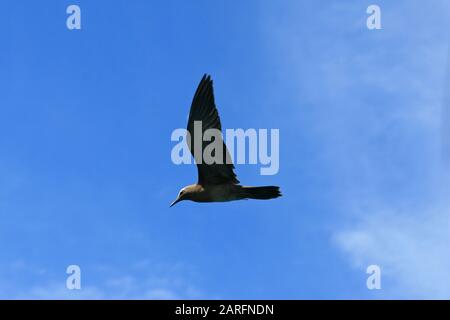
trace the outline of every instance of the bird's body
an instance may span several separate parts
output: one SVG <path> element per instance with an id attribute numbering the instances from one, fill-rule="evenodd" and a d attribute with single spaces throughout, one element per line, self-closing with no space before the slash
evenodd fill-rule
<path id="1" fill-rule="evenodd" d="M 202 127 L 201 134 L 208 129 L 222 130 L 219 116 L 215 105 L 212 82 L 210 76 L 204 75 L 198 87 L 194 96 L 190 111 L 187 129 L 191 138 L 189 148 L 196 161 L 198 170 L 198 182 L 182 188 L 176 200 L 170 205 L 172 206 L 181 200 L 189 200 L 197 202 L 222 202 L 245 199 L 270 199 L 279 197 L 281 194 L 278 187 L 274 186 L 252 187 L 241 186 L 234 172 L 234 166 L 230 160 L 230 156 L 225 144 L 221 137 L 219 141 L 206 141 L 195 139 L 194 123 L 201 121 Z M 206 147 L 213 142 L 219 142 L 223 149 L 222 158 L 210 164 L 205 163 L 202 159 L 197 159 L 198 155 L 202 155 Z M 195 145 L 195 141 L 201 141 L 201 146 Z M 197 148 L 202 152 L 197 153 L 193 151 Z"/>
<path id="2" fill-rule="evenodd" d="M 198 184 L 194 184 L 183 188 L 185 194 L 189 194 L 189 200 L 197 202 L 223 202 L 242 199 L 239 195 L 239 189 L 243 187 L 238 185 L 228 184 L 223 184 L 204 186 Z"/>

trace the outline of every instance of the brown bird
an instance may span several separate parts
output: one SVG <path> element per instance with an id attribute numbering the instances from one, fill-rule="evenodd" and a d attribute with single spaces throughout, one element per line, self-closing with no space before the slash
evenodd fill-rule
<path id="1" fill-rule="evenodd" d="M 204 131 L 211 129 L 216 129 L 221 131 L 221 125 L 220 120 L 214 99 L 213 87 L 213 83 L 210 76 L 205 74 L 201 80 L 195 93 L 192 103 L 189 116 L 187 130 L 191 138 L 188 146 L 191 153 L 196 161 L 198 172 L 198 183 L 189 185 L 181 189 L 176 200 L 171 203 L 170 207 L 183 200 L 189 200 L 197 202 L 221 202 L 245 199 L 260 199 L 264 200 L 269 199 L 276 198 L 281 196 L 278 186 L 270 186 L 252 187 L 239 185 L 229 153 L 221 136 L 219 142 L 223 148 L 223 161 L 218 161 L 208 164 L 196 158 L 195 151 L 195 141 L 201 141 L 202 145 L 199 149 L 203 152 L 208 145 L 217 141 L 205 141 L 201 138 L 197 140 L 194 136 L 194 121 L 201 121 L 202 125 L 201 132 L 202 138 Z"/>

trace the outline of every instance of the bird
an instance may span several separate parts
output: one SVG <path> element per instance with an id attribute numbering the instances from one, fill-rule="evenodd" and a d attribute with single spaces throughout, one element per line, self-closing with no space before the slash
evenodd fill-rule
<path id="1" fill-rule="evenodd" d="M 259 186 L 257 187 L 240 185 L 234 170 L 235 168 L 232 162 L 227 148 L 221 135 L 215 143 L 219 143 L 223 148 L 223 161 L 217 161 L 209 164 L 197 159 L 194 151 L 196 138 L 194 136 L 194 122 L 201 121 L 202 125 L 201 134 L 209 129 L 215 129 L 221 131 L 221 123 L 215 102 L 213 86 L 213 82 L 210 75 L 204 74 L 197 88 L 193 98 L 190 110 L 187 127 L 187 132 L 191 138 L 188 147 L 196 163 L 198 172 L 198 179 L 197 183 L 186 186 L 180 190 L 176 199 L 171 203 L 170 207 L 181 201 L 188 200 L 196 202 L 223 202 L 247 199 L 255 199 L 264 200 L 276 198 L 281 196 L 280 188 L 277 186 Z M 205 149 L 212 141 L 204 141 L 200 137 L 202 154 Z"/>

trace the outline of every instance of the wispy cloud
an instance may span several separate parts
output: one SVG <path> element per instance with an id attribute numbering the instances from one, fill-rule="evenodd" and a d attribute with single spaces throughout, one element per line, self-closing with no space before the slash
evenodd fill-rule
<path id="1" fill-rule="evenodd" d="M 450 256 L 447 251 L 450 243 L 450 202 L 443 206 L 437 205 L 431 205 L 425 208 L 400 208 L 390 207 L 371 212 L 364 211 L 359 214 L 359 221 L 339 232 L 335 236 L 335 241 L 345 253 L 349 255 L 355 268 L 363 272 L 368 265 L 375 264 L 381 266 L 383 281 L 383 290 L 389 298 L 431 298 L 446 299 L 450 298 L 450 272 Z"/>
<path id="2" fill-rule="evenodd" d="M 316 20 L 306 16 L 301 19 L 282 19 L 283 23 L 273 23 L 273 40 L 277 45 L 273 51 L 286 58 L 279 65 L 280 75 L 294 78 L 300 92 L 297 102 L 302 106 L 292 110 L 292 121 L 300 121 L 308 130 L 309 135 L 315 135 L 315 142 L 326 159 L 335 183 L 335 207 L 343 214 L 331 237 L 358 272 L 363 274 L 369 264 L 379 264 L 385 277 L 382 294 L 386 297 L 403 298 L 450 298 L 450 257 L 447 252 L 450 241 L 450 210 L 448 168 L 442 165 L 442 103 L 446 92 L 445 71 L 448 55 L 447 35 L 441 30 L 448 30 L 448 2 L 442 1 L 416 6 L 407 1 L 381 3 L 383 30 L 371 32 L 365 28 L 364 3 L 354 1 L 324 6 Z M 328 21 L 327 26 L 335 25 L 336 31 L 327 35 L 317 33 L 316 37 L 308 37 L 304 32 L 324 27 L 316 21 Z M 290 12 L 303 12 L 307 6 L 293 5 Z"/>
<path id="3" fill-rule="evenodd" d="M 359 177 L 359 181 L 354 179 L 343 201 L 343 210 L 348 212 L 347 220 L 341 230 L 336 231 L 333 238 L 341 249 L 349 256 L 354 266 L 361 271 L 371 264 L 381 265 L 384 276 L 384 297 L 395 298 L 450 298 L 450 257 L 447 252 L 450 241 L 449 167 L 442 163 L 442 130 L 443 102 L 446 89 L 445 72 L 442 66 L 446 65 L 447 49 L 446 36 L 437 36 L 437 30 L 422 24 L 417 36 L 409 35 L 410 39 L 401 48 L 399 43 L 390 49 L 394 54 L 407 49 L 404 59 L 396 59 L 394 69 L 386 68 L 386 63 L 364 63 L 364 74 L 371 76 L 367 79 L 381 92 L 387 93 L 397 101 L 397 105 L 387 104 L 389 108 L 377 119 L 367 126 L 368 131 L 377 127 L 370 137 L 365 135 L 350 140 L 360 140 L 361 144 L 353 144 L 348 152 L 359 157 L 352 158 L 352 169 Z M 399 38 L 401 30 L 395 24 L 391 34 Z M 428 32 L 426 40 L 422 39 L 424 32 Z M 374 58 L 374 54 L 368 54 L 369 60 Z M 398 8 L 392 8 L 397 15 Z M 372 147 L 365 146 L 370 142 Z"/>
<path id="4" fill-rule="evenodd" d="M 116 299 L 198 299 L 205 298 L 205 293 L 187 280 L 189 276 L 180 271 L 184 267 L 164 265 L 165 272 L 160 271 L 147 261 L 142 261 L 133 264 L 125 270 L 114 267 L 100 265 L 88 268 L 84 266 L 81 270 L 81 289 L 69 290 L 66 286 L 66 275 L 62 273 L 57 276 L 44 268 L 29 265 L 23 261 L 15 261 L 0 273 L 5 274 L 10 273 L 14 275 L 21 274 L 21 281 L 3 279 L 0 288 L 0 298 L 9 299 Z"/>

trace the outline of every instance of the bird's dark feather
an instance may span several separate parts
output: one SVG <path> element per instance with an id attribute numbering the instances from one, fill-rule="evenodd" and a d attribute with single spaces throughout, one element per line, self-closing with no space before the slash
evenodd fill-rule
<path id="1" fill-rule="evenodd" d="M 205 130 L 213 128 L 221 131 L 221 124 L 217 109 L 214 100 L 213 83 L 209 75 L 205 74 L 201 80 L 195 93 L 192 103 L 190 111 L 187 129 L 191 137 L 191 143 L 189 147 L 191 154 L 195 157 L 194 152 L 195 148 L 194 127 L 194 121 L 202 121 L 202 137 Z M 206 164 L 203 160 L 201 164 L 196 160 L 198 171 L 198 183 L 202 185 L 230 183 L 238 184 L 239 182 L 234 171 L 234 166 L 230 160 L 230 155 L 221 136 L 221 143 L 223 147 L 223 158 L 221 163 Z M 214 141 L 202 141 L 202 155 L 206 146 Z M 225 159 L 229 159 L 228 164 Z"/>

